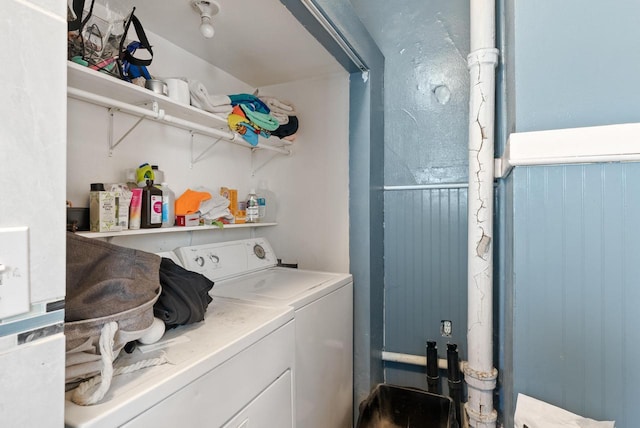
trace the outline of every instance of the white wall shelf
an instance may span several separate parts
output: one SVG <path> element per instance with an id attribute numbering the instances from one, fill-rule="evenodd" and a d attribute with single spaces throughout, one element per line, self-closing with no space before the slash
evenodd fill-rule
<path id="1" fill-rule="evenodd" d="M 90 238 L 107 238 L 120 236 L 143 235 L 163 233 L 178 233 L 187 232 L 210 231 L 221 231 L 231 229 L 251 228 L 272 226 L 276 226 L 278 223 L 244 223 L 242 224 L 225 224 L 222 228 L 215 226 L 203 225 L 199 226 L 179 227 L 167 227 L 143 229 L 128 230 L 109 232 L 76 232 L 78 235 Z"/>
<path id="2" fill-rule="evenodd" d="M 151 91 L 145 88 L 120 80 L 108 75 L 68 61 L 67 88 L 68 97 L 87 102 L 107 108 L 112 115 L 114 111 L 124 112 L 140 118 L 138 122 L 114 143 L 111 121 L 109 138 L 110 152 L 144 119 L 150 119 L 195 133 L 204 135 L 236 144 L 252 149 L 266 149 L 286 155 L 291 155 L 291 142 L 273 137 L 266 139 L 261 139 L 257 146 L 253 146 L 247 143 L 240 135 L 229 130 L 226 119 L 200 109 L 178 103 L 168 97 Z"/>
<path id="3" fill-rule="evenodd" d="M 640 123 L 627 123 L 620 124 L 513 133 L 509 137 L 503 156 L 496 160 L 495 176 L 499 178 L 507 175 L 514 166 L 550 165 L 605 162 L 640 162 Z"/>

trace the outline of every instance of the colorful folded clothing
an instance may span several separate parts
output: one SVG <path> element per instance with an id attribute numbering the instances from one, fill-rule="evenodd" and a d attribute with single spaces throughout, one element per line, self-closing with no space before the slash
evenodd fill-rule
<path id="1" fill-rule="evenodd" d="M 280 125 L 277 119 L 267 113 L 263 113 L 255 110 L 255 104 L 241 104 L 239 105 L 252 125 L 256 127 L 264 129 L 270 131 L 277 129 Z"/>
<path id="2" fill-rule="evenodd" d="M 254 104 L 254 111 L 258 111 L 266 114 L 270 113 L 270 110 L 265 103 L 255 96 L 250 94 L 236 94 L 232 95 L 229 95 L 229 98 L 233 107 L 239 104 Z"/>

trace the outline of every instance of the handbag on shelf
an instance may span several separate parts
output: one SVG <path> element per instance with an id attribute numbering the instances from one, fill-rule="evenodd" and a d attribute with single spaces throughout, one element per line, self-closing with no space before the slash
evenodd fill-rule
<path id="1" fill-rule="evenodd" d="M 101 401 L 109 389 L 114 370 L 113 363 L 126 344 L 142 338 L 153 328 L 154 320 L 153 307 L 161 293 L 159 274 L 161 257 L 155 254 L 119 246 L 67 232 L 66 297 L 65 301 L 66 383 L 70 388 L 77 387 L 70 399 L 78 405 L 91 405 Z M 146 361 L 137 368 L 160 364 L 162 361 Z"/>

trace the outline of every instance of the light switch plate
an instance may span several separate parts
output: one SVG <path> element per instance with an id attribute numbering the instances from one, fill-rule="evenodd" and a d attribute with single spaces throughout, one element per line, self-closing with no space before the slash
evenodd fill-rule
<path id="1" fill-rule="evenodd" d="M 29 269 L 28 232 L 28 227 L 13 227 L 9 228 L 0 228 L 0 320 L 30 311 Z"/>

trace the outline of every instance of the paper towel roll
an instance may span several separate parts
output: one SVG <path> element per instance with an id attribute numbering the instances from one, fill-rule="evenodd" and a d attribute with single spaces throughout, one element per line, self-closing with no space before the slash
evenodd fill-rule
<path id="1" fill-rule="evenodd" d="M 175 101 L 182 104 L 190 105 L 190 95 L 188 83 L 186 81 L 179 78 L 168 78 L 163 80 L 166 84 L 168 89 L 168 96 Z"/>

